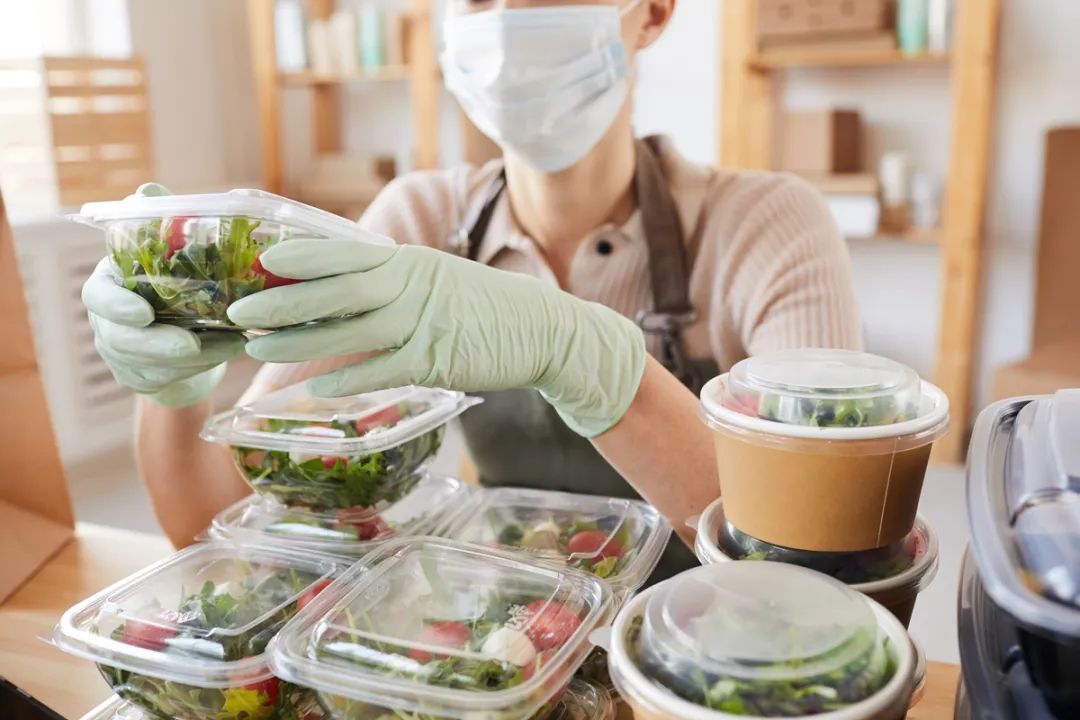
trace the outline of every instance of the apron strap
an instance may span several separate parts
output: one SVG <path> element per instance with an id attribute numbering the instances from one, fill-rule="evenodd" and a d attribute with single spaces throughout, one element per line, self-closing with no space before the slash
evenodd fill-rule
<path id="1" fill-rule="evenodd" d="M 658 135 L 636 141 L 636 160 L 634 184 L 635 196 L 641 213 L 645 237 L 648 246 L 650 279 L 654 300 L 653 310 L 639 312 L 635 320 L 645 333 L 659 336 L 661 348 L 661 363 L 695 393 L 700 390 L 703 380 L 684 351 L 680 329 L 696 320 L 696 314 L 689 300 L 689 271 L 680 219 L 658 161 Z M 475 261 L 506 183 L 506 169 L 502 168 L 485 192 L 484 198 L 473 210 L 458 232 L 457 243 L 458 251 L 464 256 Z"/>

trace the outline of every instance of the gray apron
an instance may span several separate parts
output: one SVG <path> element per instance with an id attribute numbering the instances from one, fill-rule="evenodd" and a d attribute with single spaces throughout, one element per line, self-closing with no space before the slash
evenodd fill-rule
<path id="1" fill-rule="evenodd" d="M 466 443 L 483 485 L 535 488 L 634 499 L 641 496 L 609 465 L 590 442 L 569 429 L 554 410 L 534 389 L 478 393 L 486 402 L 469 410 L 461 417 Z M 696 318 L 688 295 L 688 271 L 680 221 L 672 198 L 660 170 L 652 138 L 638 141 L 635 177 L 635 192 L 648 244 L 650 275 L 655 310 L 640 313 L 636 320 L 645 332 L 659 337 L 661 350 L 658 360 L 696 394 L 704 382 L 719 373 L 714 359 L 688 359 L 684 353 L 679 329 Z M 475 261 L 498 200 L 505 186 L 505 175 L 501 172 L 488 190 L 485 198 L 459 233 L 461 251 Z M 691 551 L 674 535 L 647 584 L 655 583 L 699 564 Z"/>

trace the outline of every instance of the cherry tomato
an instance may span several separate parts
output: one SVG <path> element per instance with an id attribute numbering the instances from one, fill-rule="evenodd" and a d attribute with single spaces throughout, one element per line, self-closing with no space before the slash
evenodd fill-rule
<path id="1" fill-rule="evenodd" d="M 522 668 L 524 680 L 528 681 L 543 667 L 548 664 L 557 651 L 553 650 L 546 650 L 538 654 L 534 660 Z"/>
<path id="2" fill-rule="evenodd" d="M 323 579 L 314 584 L 297 599 L 296 604 L 297 613 L 301 610 L 308 604 L 332 582 L 328 579 Z"/>
<path id="3" fill-rule="evenodd" d="M 363 541 L 376 539 L 394 534 L 393 530 L 383 518 L 376 514 L 372 516 L 370 508 L 358 507 L 338 511 L 338 524 L 350 526 L 356 530 L 357 539 Z"/>
<path id="4" fill-rule="evenodd" d="M 174 217 L 169 219 L 165 236 L 166 247 L 166 251 L 165 255 L 166 259 L 171 259 L 174 255 L 185 247 L 186 243 L 186 234 L 185 230 L 187 225 L 194 218 L 186 217 Z"/>
<path id="5" fill-rule="evenodd" d="M 176 636 L 178 632 L 175 628 L 167 625 L 177 621 L 176 613 L 168 612 L 163 612 L 146 620 L 132 619 L 127 621 L 123 626 L 121 633 L 121 639 L 124 643 L 151 650 L 161 650 L 165 648 L 168 640 Z"/>
<path id="6" fill-rule="evenodd" d="M 465 645 L 471 637 L 471 631 L 460 623 L 449 621 L 444 621 L 425 626 L 418 637 L 418 642 L 422 644 L 443 647 L 450 649 L 459 649 Z M 419 662 L 426 663 L 432 659 L 432 654 L 417 648 L 410 651 L 410 657 Z M 435 656 L 440 659 L 447 656 Z"/>
<path id="7" fill-rule="evenodd" d="M 524 631 L 539 651 L 558 648 L 565 644 L 580 626 L 581 621 L 577 614 L 561 603 L 553 601 L 537 600 L 525 605 L 530 617 Z"/>
<path id="8" fill-rule="evenodd" d="M 339 461 L 346 466 L 348 462 L 347 458 L 335 456 L 323 456 L 321 459 L 323 466 L 328 469 L 333 469 L 337 465 Z"/>
<path id="9" fill-rule="evenodd" d="M 577 533 L 570 538 L 566 547 L 567 553 L 591 558 L 604 559 L 611 557 L 621 558 L 625 552 L 620 543 L 613 539 L 609 539 L 607 534 L 594 530 L 585 530 Z"/>
<path id="10" fill-rule="evenodd" d="M 274 677 L 269 678 L 253 683 L 248 684 L 243 686 L 243 689 L 257 691 L 266 695 L 267 699 L 262 705 L 267 706 L 276 705 L 278 700 L 280 687 L 278 678 Z"/>
<path id="11" fill-rule="evenodd" d="M 264 268 L 259 257 L 256 258 L 252 265 L 252 271 L 257 275 L 264 277 L 264 289 L 267 289 L 294 284 L 301 281 L 295 279 L 285 278 L 278 276 Z"/>
<path id="12" fill-rule="evenodd" d="M 358 433 L 362 435 L 374 429 L 384 427 L 393 426 L 402 420 L 402 413 L 398 406 L 393 405 L 377 411 L 355 421 L 355 426 Z"/>

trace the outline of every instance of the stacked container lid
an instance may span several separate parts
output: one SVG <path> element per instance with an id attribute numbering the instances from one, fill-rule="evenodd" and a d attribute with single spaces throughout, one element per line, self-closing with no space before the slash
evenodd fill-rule
<path id="1" fill-rule="evenodd" d="M 978 418 L 972 438 L 968 464 L 967 498 L 972 540 L 970 549 L 978 575 L 967 583 L 978 588 L 961 594 L 961 607 L 972 607 L 967 624 L 961 612 L 961 652 L 969 657 L 978 657 L 982 665 L 965 667 L 965 678 L 975 688 L 986 687 L 970 674 L 989 670 L 999 683 L 1006 663 L 1014 667 L 1017 655 L 1051 713 L 1060 719 L 1080 716 L 1080 453 L 1076 439 L 1080 430 L 1080 390 L 1064 390 L 1053 396 L 1003 401 L 984 410 Z M 975 644 L 982 629 L 974 617 L 982 591 L 993 606 L 992 613 L 984 607 L 980 617 L 998 615 L 1016 644 L 1010 649 L 997 648 L 990 657 Z M 977 706 L 986 697 L 971 697 Z"/>
<path id="2" fill-rule="evenodd" d="M 697 554 L 702 563 L 735 560 L 774 560 L 808 567 L 830 574 L 879 600 L 907 624 L 917 594 L 931 581 L 937 569 L 937 539 L 932 529 L 915 515 L 932 442 L 945 430 L 948 420 L 946 396 L 906 366 L 877 356 L 846 350 L 810 349 L 777 352 L 746 359 L 706 385 L 701 394 L 702 417 L 714 429 L 722 499 L 713 503 L 698 521 Z"/>

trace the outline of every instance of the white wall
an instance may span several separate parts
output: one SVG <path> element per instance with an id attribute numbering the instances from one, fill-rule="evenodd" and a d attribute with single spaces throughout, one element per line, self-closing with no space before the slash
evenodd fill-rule
<path id="1" fill-rule="evenodd" d="M 1021 0 L 1004 0 L 997 88 L 996 132 L 991 169 L 987 223 L 987 255 L 976 401 L 986 403 L 991 370 L 1026 355 L 1030 347 L 1034 262 L 1042 177 L 1043 134 L 1051 125 L 1080 122 L 1080 47 L 1075 40 L 1080 23 L 1080 4 L 1073 0 L 1042 0 L 1038 5 Z M 867 149 L 871 159 L 886 149 L 906 149 L 919 166 L 942 176 L 948 157 L 949 101 L 946 68 L 926 68 L 802 71 L 789 73 L 781 89 L 784 101 L 792 107 L 853 106 L 859 108 L 868 126 Z M 683 151 L 693 158 L 710 162 L 716 155 L 716 98 L 720 3 L 706 0 L 683 0 L 663 41 L 642 56 L 636 118 L 640 130 L 672 132 Z M 857 289 L 870 349 L 907 361 L 925 374 L 931 371 L 935 348 L 940 267 L 937 248 L 863 243 L 851 244 Z"/>

